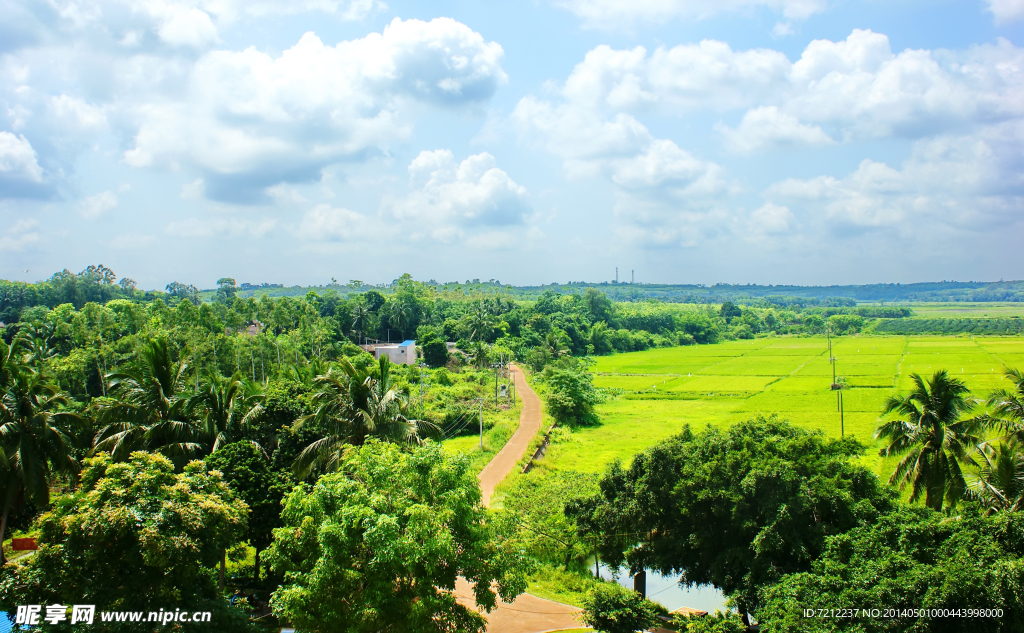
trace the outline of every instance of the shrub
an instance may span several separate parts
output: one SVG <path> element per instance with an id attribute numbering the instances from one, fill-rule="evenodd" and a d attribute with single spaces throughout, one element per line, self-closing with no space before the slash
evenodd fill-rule
<path id="1" fill-rule="evenodd" d="M 580 618 L 581 622 L 593 627 L 597 631 L 604 633 L 633 633 L 639 630 L 645 630 L 656 622 L 656 611 L 653 603 L 635 592 L 614 583 L 598 585 L 588 593 L 584 601 L 584 611 Z"/>

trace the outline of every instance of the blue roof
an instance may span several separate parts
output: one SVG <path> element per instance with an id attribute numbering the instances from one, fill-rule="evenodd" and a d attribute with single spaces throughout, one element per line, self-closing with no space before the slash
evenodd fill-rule
<path id="1" fill-rule="evenodd" d="M 415 341 L 413 340 L 406 340 L 399 345 L 402 346 L 411 346 L 415 345 Z"/>

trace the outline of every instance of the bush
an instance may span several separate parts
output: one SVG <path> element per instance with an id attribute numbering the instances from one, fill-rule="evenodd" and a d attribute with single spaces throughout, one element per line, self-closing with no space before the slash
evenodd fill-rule
<path id="1" fill-rule="evenodd" d="M 546 399 L 549 411 L 558 422 L 574 424 L 588 423 L 592 417 L 593 406 L 600 401 L 600 397 L 592 382 L 593 376 L 584 366 L 566 359 L 557 365 L 552 365 L 545 369 L 543 377 L 550 389 Z"/>
<path id="2" fill-rule="evenodd" d="M 738 615 L 733 612 L 719 612 L 702 617 L 696 616 L 676 616 L 674 623 L 678 626 L 681 633 L 744 633 L 747 629 Z"/>
<path id="3" fill-rule="evenodd" d="M 446 368 L 443 367 L 436 370 L 433 374 L 434 381 L 438 384 L 449 387 L 453 385 L 451 374 Z"/>
<path id="4" fill-rule="evenodd" d="M 584 601 L 584 611 L 580 618 L 581 622 L 593 627 L 597 631 L 604 633 L 633 633 L 639 630 L 645 630 L 656 622 L 656 612 L 654 604 L 637 593 L 614 583 L 598 585 L 588 593 Z"/>

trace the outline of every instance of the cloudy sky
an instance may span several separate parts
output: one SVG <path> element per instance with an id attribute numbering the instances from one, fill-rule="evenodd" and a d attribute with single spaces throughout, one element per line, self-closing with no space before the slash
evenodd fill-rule
<path id="1" fill-rule="evenodd" d="M 1024 278 L 1024 0 L 434 0 L 0 0 L 0 278 L 34 280 L 100 262 L 152 289 L 176 280 L 208 288 L 222 275 L 253 283 L 317 284 L 354 279 L 382 283 L 408 271 L 421 280 L 495 279 L 518 284 L 579 280 L 629 279 L 678 283 L 861 283 Z"/>

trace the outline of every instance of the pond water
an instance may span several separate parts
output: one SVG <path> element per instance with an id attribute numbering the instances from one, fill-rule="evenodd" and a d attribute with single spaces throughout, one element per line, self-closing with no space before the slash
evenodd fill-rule
<path id="1" fill-rule="evenodd" d="M 718 610 L 727 610 L 725 597 L 719 589 L 709 585 L 701 585 L 687 588 L 679 586 L 677 577 L 668 577 L 652 571 L 647 571 L 647 597 L 665 607 L 670 611 L 683 606 L 706 611 L 712 613 Z M 616 579 L 621 586 L 633 589 L 633 578 L 628 575 L 628 570 L 623 570 Z M 613 578 L 612 571 L 602 564 L 599 568 L 601 577 L 609 581 Z"/>

